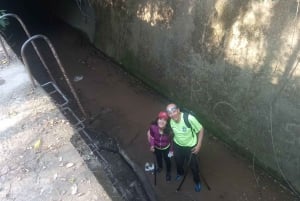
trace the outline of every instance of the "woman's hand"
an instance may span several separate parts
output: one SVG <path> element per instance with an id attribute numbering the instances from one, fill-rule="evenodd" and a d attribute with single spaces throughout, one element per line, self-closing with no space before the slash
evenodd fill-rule
<path id="1" fill-rule="evenodd" d="M 155 151 L 154 146 L 151 146 L 150 149 L 151 152 L 154 152 Z"/>

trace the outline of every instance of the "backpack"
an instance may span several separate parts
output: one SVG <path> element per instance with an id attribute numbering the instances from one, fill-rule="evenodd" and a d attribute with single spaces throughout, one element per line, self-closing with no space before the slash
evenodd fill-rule
<path id="1" fill-rule="evenodd" d="M 183 112 L 183 119 L 185 124 L 189 129 L 190 127 L 193 135 L 195 134 L 195 132 L 188 119 L 188 116 L 191 114 L 187 112 Z"/>
<path id="2" fill-rule="evenodd" d="M 187 112 L 183 112 L 183 119 L 186 126 L 191 129 L 193 139 L 195 136 L 198 142 L 198 136 L 192 126 L 188 119 L 188 116 L 191 114 Z"/>

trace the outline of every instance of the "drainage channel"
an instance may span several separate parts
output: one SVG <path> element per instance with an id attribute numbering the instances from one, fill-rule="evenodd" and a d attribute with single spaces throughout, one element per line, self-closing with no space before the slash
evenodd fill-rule
<path id="1" fill-rule="evenodd" d="M 43 86 L 54 101 L 58 106 L 64 115 L 77 131 L 71 139 L 73 145 L 82 156 L 88 156 L 87 152 L 92 154 L 99 163 L 101 168 L 109 179 L 114 187 L 119 193 L 121 200 L 130 201 L 153 201 L 157 200 L 154 191 L 148 182 L 144 173 L 137 168 L 134 162 L 133 163 L 122 148 L 121 148 L 116 140 L 100 131 L 95 131 L 85 126 L 85 125 L 75 113 L 68 104 L 69 102 L 68 98 L 63 93 L 54 83 L 49 82 L 43 85 Z M 96 169 L 90 163 L 90 158 L 82 157 L 99 182 L 100 182 L 103 175 L 96 174 L 100 171 Z M 47 85 L 50 89 L 46 88 Z M 52 87 L 55 90 L 51 90 Z"/>
<path id="2" fill-rule="evenodd" d="M 136 166 L 129 158 L 125 152 L 118 145 L 117 141 L 101 132 L 92 131 L 86 128 L 78 132 L 79 135 L 74 135 L 71 140 L 71 141 L 81 155 L 86 155 L 82 153 L 87 150 L 82 150 L 82 146 L 78 145 L 82 139 L 88 147 L 96 157 L 105 173 L 121 196 L 122 200 L 139 201 L 139 200 L 152 201 L 157 200 L 154 192 L 152 188 L 146 180 L 145 176 Z M 89 167 L 89 159 L 84 158 L 84 159 Z M 89 168 L 93 171 L 92 167 Z"/>
<path id="3" fill-rule="evenodd" d="M 27 30 L 26 26 L 18 16 L 14 14 L 6 14 L 0 17 L 11 17 L 16 18 L 23 28 L 28 38 L 23 44 L 21 51 L 23 61 L 30 77 L 34 89 L 36 86 L 36 81 L 33 77 L 30 71 L 30 65 L 24 52 L 27 45 L 31 43 L 39 57 L 51 80 L 39 85 L 53 100 L 64 115 L 70 122 L 76 131 L 71 141 L 74 146 L 81 155 L 82 156 L 86 156 L 86 152 L 92 153 L 100 164 L 100 168 L 104 171 L 106 175 L 110 180 L 114 188 L 116 189 L 120 196 L 121 200 L 130 201 L 153 201 L 157 200 L 155 193 L 150 184 L 148 183 L 145 175 L 127 155 L 114 138 L 109 137 L 100 131 L 94 131 L 89 128 L 88 129 L 84 123 L 85 120 L 81 120 L 73 110 L 77 110 L 77 108 L 70 106 L 68 98 L 57 85 L 52 75 L 50 70 L 46 64 L 36 45 L 32 40 L 41 39 L 45 40 L 58 64 L 66 82 L 73 96 L 82 115 L 87 119 L 87 116 L 74 89 L 69 80 L 51 42 L 46 36 L 40 35 L 31 36 Z M 86 163 L 99 182 L 103 176 L 96 173 L 100 172 L 92 166 L 89 159 L 89 158 L 83 158 Z"/>
<path id="4" fill-rule="evenodd" d="M 114 187 L 118 192 L 122 200 L 129 201 L 153 201 L 157 200 L 152 186 L 148 183 L 145 175 L 130 159 L 122 148 L 121 148 L 116 140 L 100 131 L 95 131 L 85 126 L 69 106 L 65 106 L 60 108 L 64 115 L 72 124 L 77 132 L 72 136 L 71 141 L 73 145 L 82 156 L 88 156 L 87 152 L 92 153 L 96 158 L 99 163 L 101 168 L 109 179 Z M 84 160 L 99 182 L 100 182 L 103 175 L 97 174 L 98 170 L 93 168 L 93 164 L 90 164 L 90 159 L 83 157 Z M 65 100 L 66 96 L 56 97 L 54 101 L 63 99 Z"/>

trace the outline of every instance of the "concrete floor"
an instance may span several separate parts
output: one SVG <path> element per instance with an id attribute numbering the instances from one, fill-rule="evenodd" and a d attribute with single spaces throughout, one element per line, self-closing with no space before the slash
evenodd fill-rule
<path id="1" fill-rule="evenodd" d="M 0 47 L 0 95 L 0 193 L 0 200 L 5 201 L 13 200 L 18 201 L 77 200 L 99 200 L 108 201 L 121 199 L 108 178 L 103 176 L 100 184 L 86 164 L 86 159 L 100 170 L 101 164 L 97 161 L 95 156 L 90 152 L 80 155 L 70 140 L 77 132 L 56 106 L 52 100 L 41 87 L 34 89 L 24 66 L 10 50 L 11 61 L 9 63 L 3 51 Z"/>

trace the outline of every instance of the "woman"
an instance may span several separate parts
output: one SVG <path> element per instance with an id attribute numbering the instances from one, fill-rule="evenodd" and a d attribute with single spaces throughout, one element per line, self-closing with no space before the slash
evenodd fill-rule
<path id="1" fill-rule="evenodd" d="M 164 159 L 166 166 L 166 181 L 170 181 L 171 179 L 171 160 L 169 156 L 171 156 L 173 151 L 173 147 L 171 141 L 171 130 L 169 124 L 168 118 L 168 114 L 165 112 L 159 112 L 158 116 L 155 121 L 152 122 L 147 132 L 148 140 L 150 144 L 150 151 L 155 153 L 153 154 L 155 154 L 158 167 L 156 171 L 159 172 L 162 170 L 163 166 L 163 159 Z M 171 155 L 168 154 L 170 153 Z"/>

